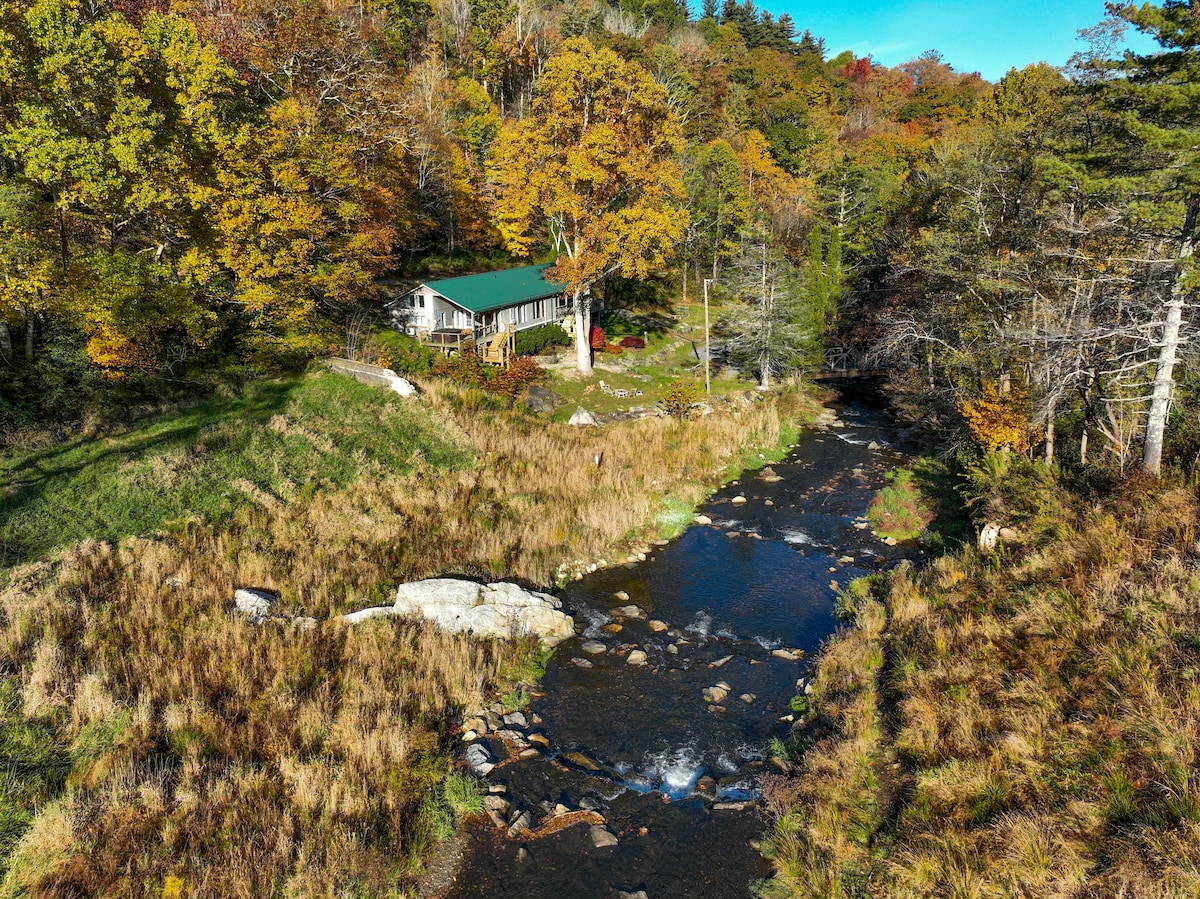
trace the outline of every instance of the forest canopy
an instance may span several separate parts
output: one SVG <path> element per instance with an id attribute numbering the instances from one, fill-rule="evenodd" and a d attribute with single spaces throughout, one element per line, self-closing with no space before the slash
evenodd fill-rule
<path id="1" fill-rule="evenodd" d="M 302 362 L 340 342 L 348 322 L 381 310 L 381 279 L 555 260 L 575 292 L 581 328 L 606 278 L 666 276 L 693 298 L 706 279 L 724 312 L 732 359 L 759 380 L 821 365 L 824 347 L 853 345 L 893 371 L 894 390 L 922 414 L 979 441 L 1056 457 L 1065 441 L 1086 461 L 1089 435 L 1115 465 L 1158 469 L 1157 455 L 1195 456 L 1200 428 L 1172 398 L 1192 389 L 1186 351 L 1194 289 L 1196 16 L 1192 4 L 1109 5 L 1109 18 L 1085 34 L 1086 48 L 1063 71 L 1041 64 L 1009 72 L 997 85 L 952 69 L 934 49 L 894 68 L 846 52 L 830 58 L 821 37 L 746 0 L 692 8 L 675 0 L 477 0 L 215 2 L 12 0 L 0 8 L 0 427 L 72 420 L 115 383 L 150 390 Z M 619 75 L 647 117 L 645 129 L 597 94 L 565 88 L 590 67 Z M 1161 53 L 1122 54 L 1119 37 L 1130 25 L 1157 38 Z M 761 348 L 762 324 L 781 317 L 777 345 Z M 556 156 L 556 139 L 574 128 L 575 148 Z M 757 257 L 758 294 L 746 287 Z"/>

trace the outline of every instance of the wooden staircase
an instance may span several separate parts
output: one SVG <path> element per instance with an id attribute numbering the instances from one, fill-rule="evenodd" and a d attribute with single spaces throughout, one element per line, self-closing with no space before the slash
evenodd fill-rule
<path id="1" fill-rule="evenodd" d="M 514 357 L 515 331 L 497 333 L 493 338 L 481 348 L 481 358 L 488 363 L 508 367 L 510 360 Z"/>

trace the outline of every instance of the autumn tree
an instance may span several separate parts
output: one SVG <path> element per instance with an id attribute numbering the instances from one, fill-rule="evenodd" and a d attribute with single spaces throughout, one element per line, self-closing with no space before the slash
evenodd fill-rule
<path id="1" fill-rule="evenodd" d="M 823 325 L 822 310 L 813 303 L 813 292 L 805 288 L 803 272 L 788 260 L 761 221 L 744 231 L 740 251 L 722 279 L 721 288 L 732 300 L 720 318 L 716 332 L 731 360 L 756 375 L 762 388 L 768 389 L 776 377 L 819 359 Z"/>
<path id="2" fill-rule="evenodd" d="M 548 62 L 529 116 L 520 122 L 507 122 L 494 146 L 491 175 L 497 190 L 495 221 L 509 250 L 527 256 L 547 238 L 558 259 L 549 275 L 567 286 L 573 302 L 578 365 L 580 372 L 591 373 L 589 338 L 592 308 L 590 287 L 615 271 L 639 278 L 661 265 L 686 228 L 687 212 L 678 206 L 683 197 L 682 176 L 676 157 L 682 145 L 678 120 L 669 107 L 666 92 L 645 69 L 579 37 L 565 43 L 561 52 Z"/>
<path id="3" fill-rule="evenodd" d="M 1104 163 L 1126 199 L 1128 225 L 1143 236 L 1147 260 L 1145 278 L 1148 290 L 1158 296 L 1159 308 L 1154 375 L 1149 405 L 1142 462 L 1144 471 L 1156 475 L 1159 471 L 1179 349 L 1188 329 L 1183 310 L 1200 284 L 1200 267 L 1196 266 L 1195 247 L 1200 219 L 1200 107 L 1197 103 L 1200 80 L 1200 3 L 1169 0 L 1162 5 L 1108 4 L 1109 13 L 1156 39 L 1162 50 L 1146 55 L 1127 53 L 1118 67 L 1121 77 L 1100 81 L 1102 103 L 1115 117 L 1110 122 L 1118 136 L 1116 150 Z"/>

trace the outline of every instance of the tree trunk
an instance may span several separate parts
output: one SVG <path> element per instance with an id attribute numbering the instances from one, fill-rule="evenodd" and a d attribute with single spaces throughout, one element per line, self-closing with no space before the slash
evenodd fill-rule
<path id="1" fill-rule="evenodd" d="M 1184 301 L 1181 291 L 1177 287 L 1167 307 L 1167 315 L 1163 325 L 1160 350 L 1156 370 L 1145 437 L 1142 467 L 1147 474 L 1158 475 L 1160 471 L 1165 430 L 1173 386 L 1173 369 L 1176 362 Z"/>
<path id="2" fill-rule="evenodd" d="M 27 310 L 25 314 L 25 331 L 24 354 L 26 360 L 32 360 L 34 355 L 34 314 L 31 310 Z"/>
<path id="3" fill-rule="evenodd" d="M 0 357 L 5 361 L 11 360 L 13 349 L 12 340 L 10 331 L 6 321 L 0 318 Z"/>
<path id="4" fill-rule="evenodd" d="M 577 363 L 578 371 L 589 376 L 593 373 L 592 363 L 591 336 L 591 317 L 590 298 L 585 297 L 585 290 L 575 290 L 574 299 Z"/>
<path id="5" fill-rule="evenodd" d="M 1047 464 L 1053 464 L 1055 456 L 1056 426 L 1055 421 L 1055 409 L 1052 407 L 1048 410 L 1045 434 L 1045 444 L 1044 459 Z"/>
<path id="6" fill-rule="evenodd" d="M 1085 421 L 1080 442 L 1080 464 L 1082 467 L 1086 467 L 1088 463 L 1088 435 Z"/>

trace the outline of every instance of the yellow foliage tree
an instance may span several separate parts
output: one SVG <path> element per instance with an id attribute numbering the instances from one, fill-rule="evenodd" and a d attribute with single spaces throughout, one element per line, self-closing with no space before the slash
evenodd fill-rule
<path id="1" fill-rule="evenodd" d="M 1019 452 L 1027 451 L 1031 442 L 1031 431 L 1029 420 L 1027 398 L 1019 392 L 1002 393 L 994 383 L 988 383 L 984 387 L 981 397 L 959 403 L 959 409 L 976 441 L 983 446 L 992 449 L 1011 448 Z"/>
<path id="2" fill-rule="evenodd" d="M 573 297 L 578 368 L 590 374 L 591 285 L 610 273 L 623 270 L 628 276 L 645 277 L 653 267 L 660 266 L 687 226 L 687 211 L 679 207 L 684 194 L 677 156 L 683 145 L 677 114 L 668 105 L 666 92 L 645 69 L 581 38 L 566 41 L 561 52 L 548 61 L 530 117 L 505 124 L 494 148 L 491 177 L 498 190 L 493 219 L 508 250 L 527 256 L 548 231 L 553 247 L 560 254 L 551 275 L 566 285 Z"/>

